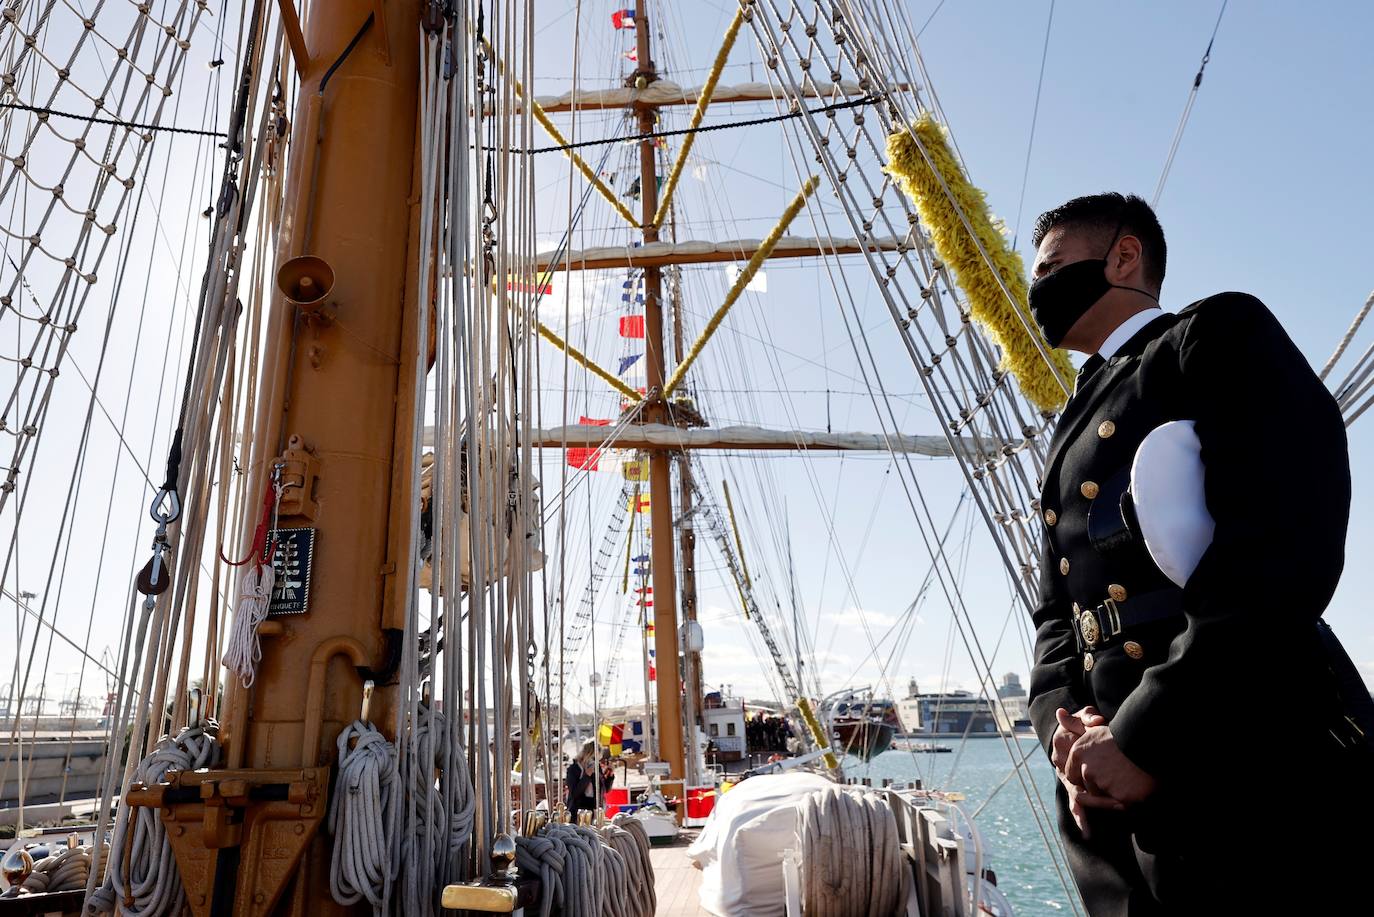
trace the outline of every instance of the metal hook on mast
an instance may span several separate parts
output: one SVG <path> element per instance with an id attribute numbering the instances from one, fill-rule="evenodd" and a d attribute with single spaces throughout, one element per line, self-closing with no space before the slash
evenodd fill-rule
<path id="1" fill-rule="evenodd" d="M 375 682 L 369 679 L 364 682 L 363 687 L 360 714 L 360 720 L 364 723 L 370 725 L 369 713 L 371 701 L 375 686 Z"/>
<path id="2" fill-rule="evenodd" d="M 178 492 L 174 489 L 165 486 L 158 491 L 149 507 L 149 513 L 152 519 L 164 528 L 179 518 L 181 511 L 181 504 Z M 163 508 L 165 503 L 167 509 Z"/>
<path id="3" fill-rule="evenodd" d="M 199 687 L 192 687 L 188 692 L 188 713 L 187 724 L 189 728 L 195 729 L 200 728 L 203 724 L 204 701 L 205 697 L 203 690 Z"/>

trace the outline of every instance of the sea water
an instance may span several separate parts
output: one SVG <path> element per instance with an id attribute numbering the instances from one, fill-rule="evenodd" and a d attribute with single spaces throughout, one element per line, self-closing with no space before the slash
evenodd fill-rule
<path id="1" fill-rule="evenodd" d="M 852 778 L 868 778 L 878 787 L 884 777 L 899 781 L 921 780 L 925 788 L 961 793 L 966 797 L 960 806 L 969 817 L 987 802 L 975 819 L 983 844 L 984 865 L 996 873 L 998 887 L 1010 900 L 1018 917 L 1073 914 L 1058 873 L 1053 865 L 1041 827 L 1053 843 L 1055 774 L 1038 742 L 1032 738 L 1007 739 L 981 738 L 960 742 L 957 736 L 939 741 L 952 749 L 949 753 L 915 752 L 893 748 L 867 764 L 853 757 L 845 759 L 845 774 Z M 1041 817 L 1039 828 L 1026 794 L 1031 786 L 1037 789 L 1050 818 Z M 1026 760 L 1020 774 L 1026 778 L 1026 788 L 1016 774 L 1010 777 L 1012 757 L 1007 744 Z M 1064 880 L 1073 885 L 1066 872 Z"/>

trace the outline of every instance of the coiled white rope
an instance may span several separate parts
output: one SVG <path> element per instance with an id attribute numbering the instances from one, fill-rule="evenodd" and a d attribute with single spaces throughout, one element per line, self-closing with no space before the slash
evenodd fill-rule
<path id="1" fill-rule="evenodd" d="M 271 562 L 253 564 L 241 575 L 239 583 L 239 598 L 231 631 L 227 639 L 227 647 L 222 660 L 224 665 L 237 675 L 245 688 L 250 687 L 255 679 L 256 667 L 262 656 L 258 631 L 259 625 L 266 619 L 275 582 L 275 568 Z"/>
<path id="2" fill-rule="evenodd" d="M 808 796 L 800 805 L 798 828 L 802 852 L 801 864 L 804 913 L 809 917 L 885 917 L 901 912 L 910 891 L 911 875 L 900 850 L 896 819 L 884 798 L 876 793 L 856 793 L 836 786 Z"/>
<path id="3" fill-rule="evenodd" d="M 445 744 L 446 727 L 444 715 L 420 704 L 407 755 L 407 803 L 409 807 L 407 831 L 401 856 L 400 870 L 404 910 L 408 917 L 437 913 L 440 889 L 439 880 L 445 861 L 457 860 L 470 839 L 475 813 L 475 792 L 470 779 L 465 754 L 452 752 Z M 456 811 L 444 815 L 445 795 L 440 785 L 452 784 Z"/>
<path id="4" fill-rule="evenodd" d="M 351 905 L 365 898 L 372 906 L 375 917 L 381 917 L 388 905 L 399 862 L 393 851 L 400 805 L 401 784 L 397 768 L 397 751 L 372 724 L 359 720 L 342 730 L 338 738 L 338 772 L 330 805 L 328 827 L 334 838 L 330 871 L 331 896 L 338 904 Z"/>
<path id="5" fill-rule="evenodd" d="M 158 809 L 149 807 L 130 808 L 121 800 L 121 811 L 110 847 L 111 861 L 106 868 L 104 883 L 88 898 L 85 909 L 88 915 L 113 914 L 117 903 L 123 917 L 164 917 L 182 912 L 186 905 L 184 887 Z M 163 781 L 170 770 L 182 771 L 214 767 L 219 764 L 221 749 L 216 737 L 217 725 L 212 720 L 207 725 L 184 728 L 174 739 L 164 736 L 153 751 L 133 769 L 130 783 L 156 784 Z"/>
<path id="6" fill-rule="evenodd" d="M 627 885 L 624 900 L 626 907 L 620 912 L 626 917 L 654 917 L 657 904 L 653 867 L 650 858 L 650 842 L 646 831 L 641 823 L 631 817 L 619 816 L 613 823 L 602 830 L 603 841 L 608 845 L 619 852 L 625 864 Z"/>
<path id="7" fill-rule="evenodd" d="M 627 819 L 602 829 L 562 824 L 549 825 L 541 835 L 516 837 L 517 865 L 522 871 L 539 876 L 541 886 L 540 917 L 556 913 L 564 917 L 651 917 L 657 911 L 653 869 L 650 859 L 650 843 L 641 824 Z"/>
<path id="8" fill-rule="evenodd" d="M 91 847 L 78 846 L 64 849 L 37 862 L 32 871 L 22 884 L 13 885 L 1 894 L 0 898 L 14 898 L 25 894 L 68 891 L 84 889 L 92 864 Z M 108 846 L 103 852 L 108 855 Z"/>
<path id="9" fill-rule="evenodd" d="M 550 917 L 555 907 L 562 913 L 564 900 L 564 890 L 563 879 L 566 861 L 566 847 L 559 839 L 547 833 L 540 836 L 516 836 L 517 853 L 516 864 L 521 871 L 539 877 L 541 897 L 539 913 L 540 917 Z"/>

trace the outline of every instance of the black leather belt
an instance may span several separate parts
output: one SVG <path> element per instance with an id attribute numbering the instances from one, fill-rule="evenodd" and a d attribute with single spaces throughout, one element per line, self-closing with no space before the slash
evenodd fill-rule
<path id="1" fill-rule="evenodd" d="M 1183 615 L 1183 590 L 1177 587 L 1170 587 L 1134 596 L 1123 602 L 1117 602 L 1109 598 L 1095 608 L 1082 609 L 1075 605 L 1073 628 L 1079 653 L 1093 651 L 1110 644 L 1128 630 L 1147 624 Z"/>

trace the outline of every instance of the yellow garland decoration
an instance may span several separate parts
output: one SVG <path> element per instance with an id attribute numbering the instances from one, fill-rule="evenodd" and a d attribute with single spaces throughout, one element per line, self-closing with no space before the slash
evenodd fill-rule
<path id="1" fill-rule="evenodd" d="M 689 131 L 695 131 L 701 124 L 731 50 L 744 21 L 744 10 L 742 6 L 736 13 L 725 34 L 724 39 L 701 91 L 689 125 Z M 695 133 L 688 133 L 684 138 L 682 145 L 670 171 L 663 193 L 651 223 L 655 227 L 660 226 L 666 217 L 670 204 L 695 138 Z"/>
<path id="2" fill-rule="evenodd" d="M 941 260 L 953 269 L 956 281 L 965 293 L 973 319 L 981 325 L 1002 353 L 1002 368 L 1013 375 L 1025 396 L 1042 411 L 1057 411 L 1066 399 L 1060 380 L 1072 380 L 1074 371 L 1065 351 L 1049 349 L 1042 336 L 1040 342 L 1050 354 L 1052 365 L 1048 364 L 1027 331 L 1041 336 L 1027 308 L 1027 289 L 1023 261 L 1007 242 L 1001 223 L 990 216 L 983 192 L 969 182 L 949 147 L 944 129 L 928 114 L 914 122 L 911 129 L 887 137 L 887 171 L 913 202 Z M 978 248 L 979 242 L 996 269 L 995 276 Z M 960 210 L 977 238 L 976 243 L 960 217 Z M 1017 304 L 1010 303 L 1002 285 Z"/>
<path id="3" fill-rule="evenodd" d="M 565 148 L 564 153 L 591 184 L 631 226 L 638 227 L 638 222 L 631 211 L 617 198 L 615 194 L 600 178 L 596 173 L 581 157 L 571 150 Z M 560 146 L 567 147 L 569 143 L 537 102 L 530 97 L 529 102 L 533 116 L 549 136 Z M 524 97 L 517 82 L 517 93 Z"/>
<path id="4" fill-rule="evenodd" d="M 564 154 L 613 208 L 633 227 L 638 227 L 639 223 L 633 214 L 585 161 L 577 153 L 570 149 L 563 149 Z M 532 115 L 549 136 L 561 147 L 569 147 L 569 142 L 534 98 L 526 96 L 523 85 L 519 79 L 513 79 L 514 89 L 519 98 L 528 101 Z M 487 54 L 497 61 L 498 71 L 502 76 L 506 75 L 505 65 L 489 41 L 482 37 L 482 44 Z"/>
<path id="5" fill-rule="evenodd" d="M 536 322 L 536 328 L 539 334 L 555 346 L 564 351 L 571 359 L 602 379 L 623 395 L 633 401 L 643 400 L 643 396 L 563 339 L 556 333 L 541 322 Z"/>

